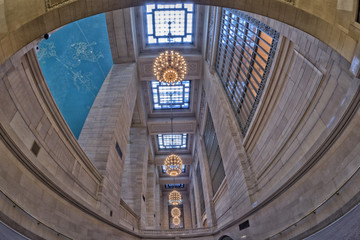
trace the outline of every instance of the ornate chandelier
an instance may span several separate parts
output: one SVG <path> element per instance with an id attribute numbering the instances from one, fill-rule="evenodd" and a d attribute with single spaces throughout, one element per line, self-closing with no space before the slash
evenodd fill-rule
<path id="1" fill-rule="evenodd" d="M 174 189 L 171 193 L 170 191 L 169 198 L 169 203 L 172 205 L 176 206 L 180 204 L 181 202 L 181 196 L 180 192 L 179 192 L 175 190 Z"/>
<path id="2" fill-rule="evenodd" d="M 173 217 L 173 220 L 172 221 L 174 225 L 179 225 L 181 221 L 180 221 L 179 217 Z"/>
<path id="3" fill-rule="evenodd" d="M 185 75 L 187 71 L 187 65 L 185 60 L 183 56 L 181 56 L 178 52 L 170 51 L 166 51 L 162 53 L 156 58 L 154 65 L 154 74 L 159 82 L 161 82 L 169 84 L 173 84 L 180 81 L 184 81 Z"/>
<path id="4" fill-rule="evenodd" d="M 173 218 L 178 217 L 182 216 L 181 215 L 181 212 L 179 208 L 178 207 L 174 207 L 173 209 L 172 207 L 171 214 Z"/>
<path id="5" fill-rule="evenodd" d="M 182 161 L 180 157 L 174 154 L 170 154 L 165 160 L 164 164 L 167 175 L 168 174 L 171 176 L 177 176 L 181 173 L 182 169 L 182 165 L 183 165 Z"/>

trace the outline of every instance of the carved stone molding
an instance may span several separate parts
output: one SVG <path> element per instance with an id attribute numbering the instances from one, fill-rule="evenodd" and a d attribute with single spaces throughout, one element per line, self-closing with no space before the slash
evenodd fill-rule
<path id="1" fill-rule="evenodd" d="M 60 7 L 60 6 L 76 1 L 74 0 L 45 0 L 46 10 L 49 11 L 47 10 L 52 10 L 54 8 Z"/>
<path id="2" fill-rule="evenodd" d="M 173 125 L 173 132 L 176 133 L 187 133 L 194 134 L 196 130 L 196 119 L 194 118 L 179 118 L 174 120 Z M 171 133 L 171 124 L 170 119 L 166 119 L 162 120 L 149 120 L 148 123 L 148 130 L 150 135 L 162 134 L 167 133 Z"/>
<path id="3" fill-rule="evenodd" d="M 284 0 L 284 1 L 293 5 L 295 5 L 296 1 L 297 0 Z"/>

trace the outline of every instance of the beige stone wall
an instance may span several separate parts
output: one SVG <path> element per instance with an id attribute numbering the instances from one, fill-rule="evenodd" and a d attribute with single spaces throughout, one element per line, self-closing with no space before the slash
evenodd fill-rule
<path id="1" fill-rule="evenodd" d="M 134 211 L 141 219 L 141 225 L 145 227 L 146 219 L 146 201 L 150 199 L 146 199 L 147 186 L 148 166 L 148 154 L 149 146 L 147 132 L 147 128 L 136 128 L 132 127 L 130 130 L 129 144 L 128 144 L 121 184 L 121 197 Z"/>
<path id="2" fill-rule="evenodd" d="M 96 98 L 82 129 L 79 138 L 79 143 L 96 167 L 104 177 L 100 192 L 103 211 L 108 212 L 112 211 L 118 207 L 120 201 L 121 187 L 124 165 L 124 159 L 126 156 L 126 149 L 129 138 L 131 122 L 135 104 L 137 91 L 136 64 L 119 64 L 113 66 L 103 84 Z M 121 158 L 116 148 L 117 142 L 123 155 Z"/>
<path id="3" fill-rule="evenodd" d="M 19 224 L 31 232 L 46 239 L 58 239 L 57 234 L 62 234 L 73 239 L 98 239 L 98 236 L 115 236 L 119 239 L 137 239 L 136 234 L 132 236 L 125 233 L 137 226 L 137 219 L 126 206 L 118 202 L 111 218 L 108 211 L 103 211 L 98 194 L 104 179 L 81 148 L 62 117 L 47 87 L 38 64 L 35 54 L 32 50 L 23 56 L 15 56 L 5 64 L 1 66 L 0 91 L 0 121 L 1 151 L 0 155 L 1 173 L 0 177 L 1 201 L 1 211 L 12 226 Z M 41 148 L 36 156 L 31 150 L 35 141 Z M 26 210 L 27 214 L 22 213 L 21 209 Z M 84 226 L 79 226 L 80 221 Z"/>
<path id="4" fill-rule="evenodd" d="M 324 226 L 335 216 L 342 216 L 337 210 L 340 208 L 349 210 L 359 200 L 357 184 L 360 177 L 358 172 L 360 161 L 358 150 L 360 138 L 355 132 L 359 132 L 359 79 L 355 78 L 350 71 L 350 63 L 333 49 L 315 38 L 285 24 L 263 17 L 252 15 L 281 33 L 280 52 L 277 56 L 277 62 L 273 66 L 265 91 L 247 135 L 243 137 L 240 132 L 233 113 L 219 79 L 205 63 L 204 84 L 208 105 L 212 114 L 225 169 L 229 198 L 215 196 L 216 219 L 219 219 L 220 208 L 231 208 L 222 217 L 226 219 L 229 232 L 234 239 L 238 239 L 240 234 L 249 235 L 256 239 L 271 237 L 278 239 L 290 239 L 298 234 L 309 233 Z M 237 225 L 246 219 L 250 220 L 250 228 L 240 233 Z M 344 194 L 336 195 L 344 190 Z"/>
<path id="5" fill-rule="evenodd" d="M 156 196 L 157 192 L 156 185 L 156 176 L 155 169 L 156 167 L 153 162 L 149 160 L 147 170 L 147 175 L 146 180 L 147 184 L 146 189 L 146 223 L 144 228 L 149 229 L 156 229 L 156 207 L 157 209 L 156 200 Z M 157 216 L 160 217 L 160 215 Z"/>
<path id="6" fill-rule="evenodd" d="M 194 3 L 205 5 L 216 5 L 238 9 L 266 16 L 281 21 L 298 28 L 318 38 L 329 45 L 336 50 L 349 61 L 351 61 L 360 33 L 358 25 L 354 24 L 357 8 L 356 1 L 346 0 L 330 0 L 323 4 L 323 0 L 303 1 L 296 1 L 296 5 L 290 4 L 286 1 L 274 0 L 254 0 L 250 2 L 243 0 L 229 1 L 211 0 L 213 1 L 198 0 Z M 116 1 L 73 0 L 65 1 L 63 4 L 53 8 L 46 8 L 45 0 L 41 0 L 23 1 L 18 0 L 14 1 L 6 1 L 0 2 L 0 19 L 6 19 L 0 23 L 0 63 L 3 63 L 11 56 L 26 45 L 42 35 L 68 23 L 79 19 L 99 13 L 124 8 L 142 5 L 146 1 L 128 1 L 124 0 Z M 336 6 L 336 10 L 332 9 Z"/>

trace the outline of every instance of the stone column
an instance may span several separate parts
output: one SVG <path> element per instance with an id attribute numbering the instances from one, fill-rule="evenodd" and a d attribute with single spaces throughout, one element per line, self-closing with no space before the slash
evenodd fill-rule
<path id="1" fill-rule="evenodd" d="M 212 202 L 213 195 L 211 181 L 209 165 L 203 140 L 203 137 L 199 137 L 197 141 L 197 145 L 199 160 L 201 176 L 203 188 L 204 197 L 206 213 L 207 217 L 207 222 L 209 227 L 215 226 L 217 225 L 213 201 Z M 199 135 L 199 130 L 198 133 Z"/>
<path id="2" fill-rule="evenodd" d="M 200 196 L 197 178 L 197 174 L 196 169 L 198 168 L 195 168 L 196 164 L 193 164 L 194 168 L 193 177 L 192 181 L 194 190 L 194 197 L 195 201 L 194 203 L 195 209 L 194 209 L 196 221 L 197 222 L 196 227 L 199 228 L 201 227 L 201 217 L 200 200 Z"/>
<path id="3" fill-rule="evenodd" d="M 121 197 L 134 211 L 140 218 L 140 225 L 145 227 L 146 217 L 146 197 L 147 177 L 148 173 L 147 169 L 148 165 L 148 154 L 149 146 L 147 134 L 147 129 L 144 127 L 132 127 L 130 130 L 130 141 L 127 147 L 127 154 L 125 158 L 124 169 L 121 188 Z"/>
<path id="4" fill-rule="evenodd" d="M 99 171 L 104 177 L 102 186 L 99 190 L 99 198 L 102 210 L 108 213 L 118 209 L 120 201 L 121 185 L 124 161 L 133 112 L 136 100 L 136 96 L 138 85 L 136 74 L 136 64 L 115 64 L 112 68 L 104 82 L 97 96 L 86 120 L 78 141 L 80 145 Z"/>
<path id="5" fill-rule="evenodd" d="M 192 186 L 191 185 L 189 193 L 190 209 L 191 212 L 189 213 L 191 214 L 192 228 L 196 228 L 195 220 L 196 218 L 195 208 L 194 195 L 194 187 Z"/>
<path id="6" fill-rule="evenodd" d="M 161 227 L 161 194 L 161 190 L 160 186 L 158 182 L 158 178 L 156 174 L 156 178 L 155 195 L 155 227 L 156 229 L 160 229 Z"/>
<path id="7" fill-rule="evenodd" d="M 188 192 L 181 191 L 183 192 L 181 192 L 183 199 L 183 207 L 184 217 L 183 215 L 184 223 L 184 228 L 187 229 L 191 229 L 192 227 L 191 213 L 190 208 L 190 196 Z"/>
<path id="8" fill-rule="evenodd" d="M 204 77 L 203 86 L 206 93 L 207 102 L 212 116 L 217 138 L 218 140 L 224 166 L 224 169 L 228 185 L 228 189 L 233 189 L 230 195 L 230 202 L 234 216 L 235 217 L 245 213 L 245 208 L 252 205 L 255 201 L 256 183 L 254 174 L 246 152 L 244 148 L 242 135 L 237 121 L 217 73 L 211 73 L 210 68 L 208 63 L 204 63 Z M 236 171 L 233 169 L 239 169 Z"/>
<path id="9" fill-rule="evenodd" d="M 162 229 L 169 230 L 169 224 L 168 207 L 168 192 L 164 192 L 162 195 L 161 204 L 162 204 L 161 208 L 162 206 L 161 228 Z"/>
<path id="10" fill-rule="evenodd" d="M 156 215 L 155 211 L 156 207 L 156 197 L 155 199 L 156 193 L 156 181 L 155 166 L 153 161 L 150 161 L 150 157 L 149 155 L 149 160 L 147 174 L 147 182 L 146 203 L 146 213 L 142 212 L 142 214 L 146 214 L 146 223 L 145 228 L 148 229 L 155 229 L 155 219 Z"/>

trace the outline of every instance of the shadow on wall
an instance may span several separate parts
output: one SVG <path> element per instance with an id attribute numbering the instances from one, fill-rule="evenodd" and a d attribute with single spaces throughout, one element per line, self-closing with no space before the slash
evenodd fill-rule
<path id="1" fill-rule="evenodd" d="M 219 240 L 234 240 L 230 237 L 225 235 L 225 236 L 220 237 Z"/>

